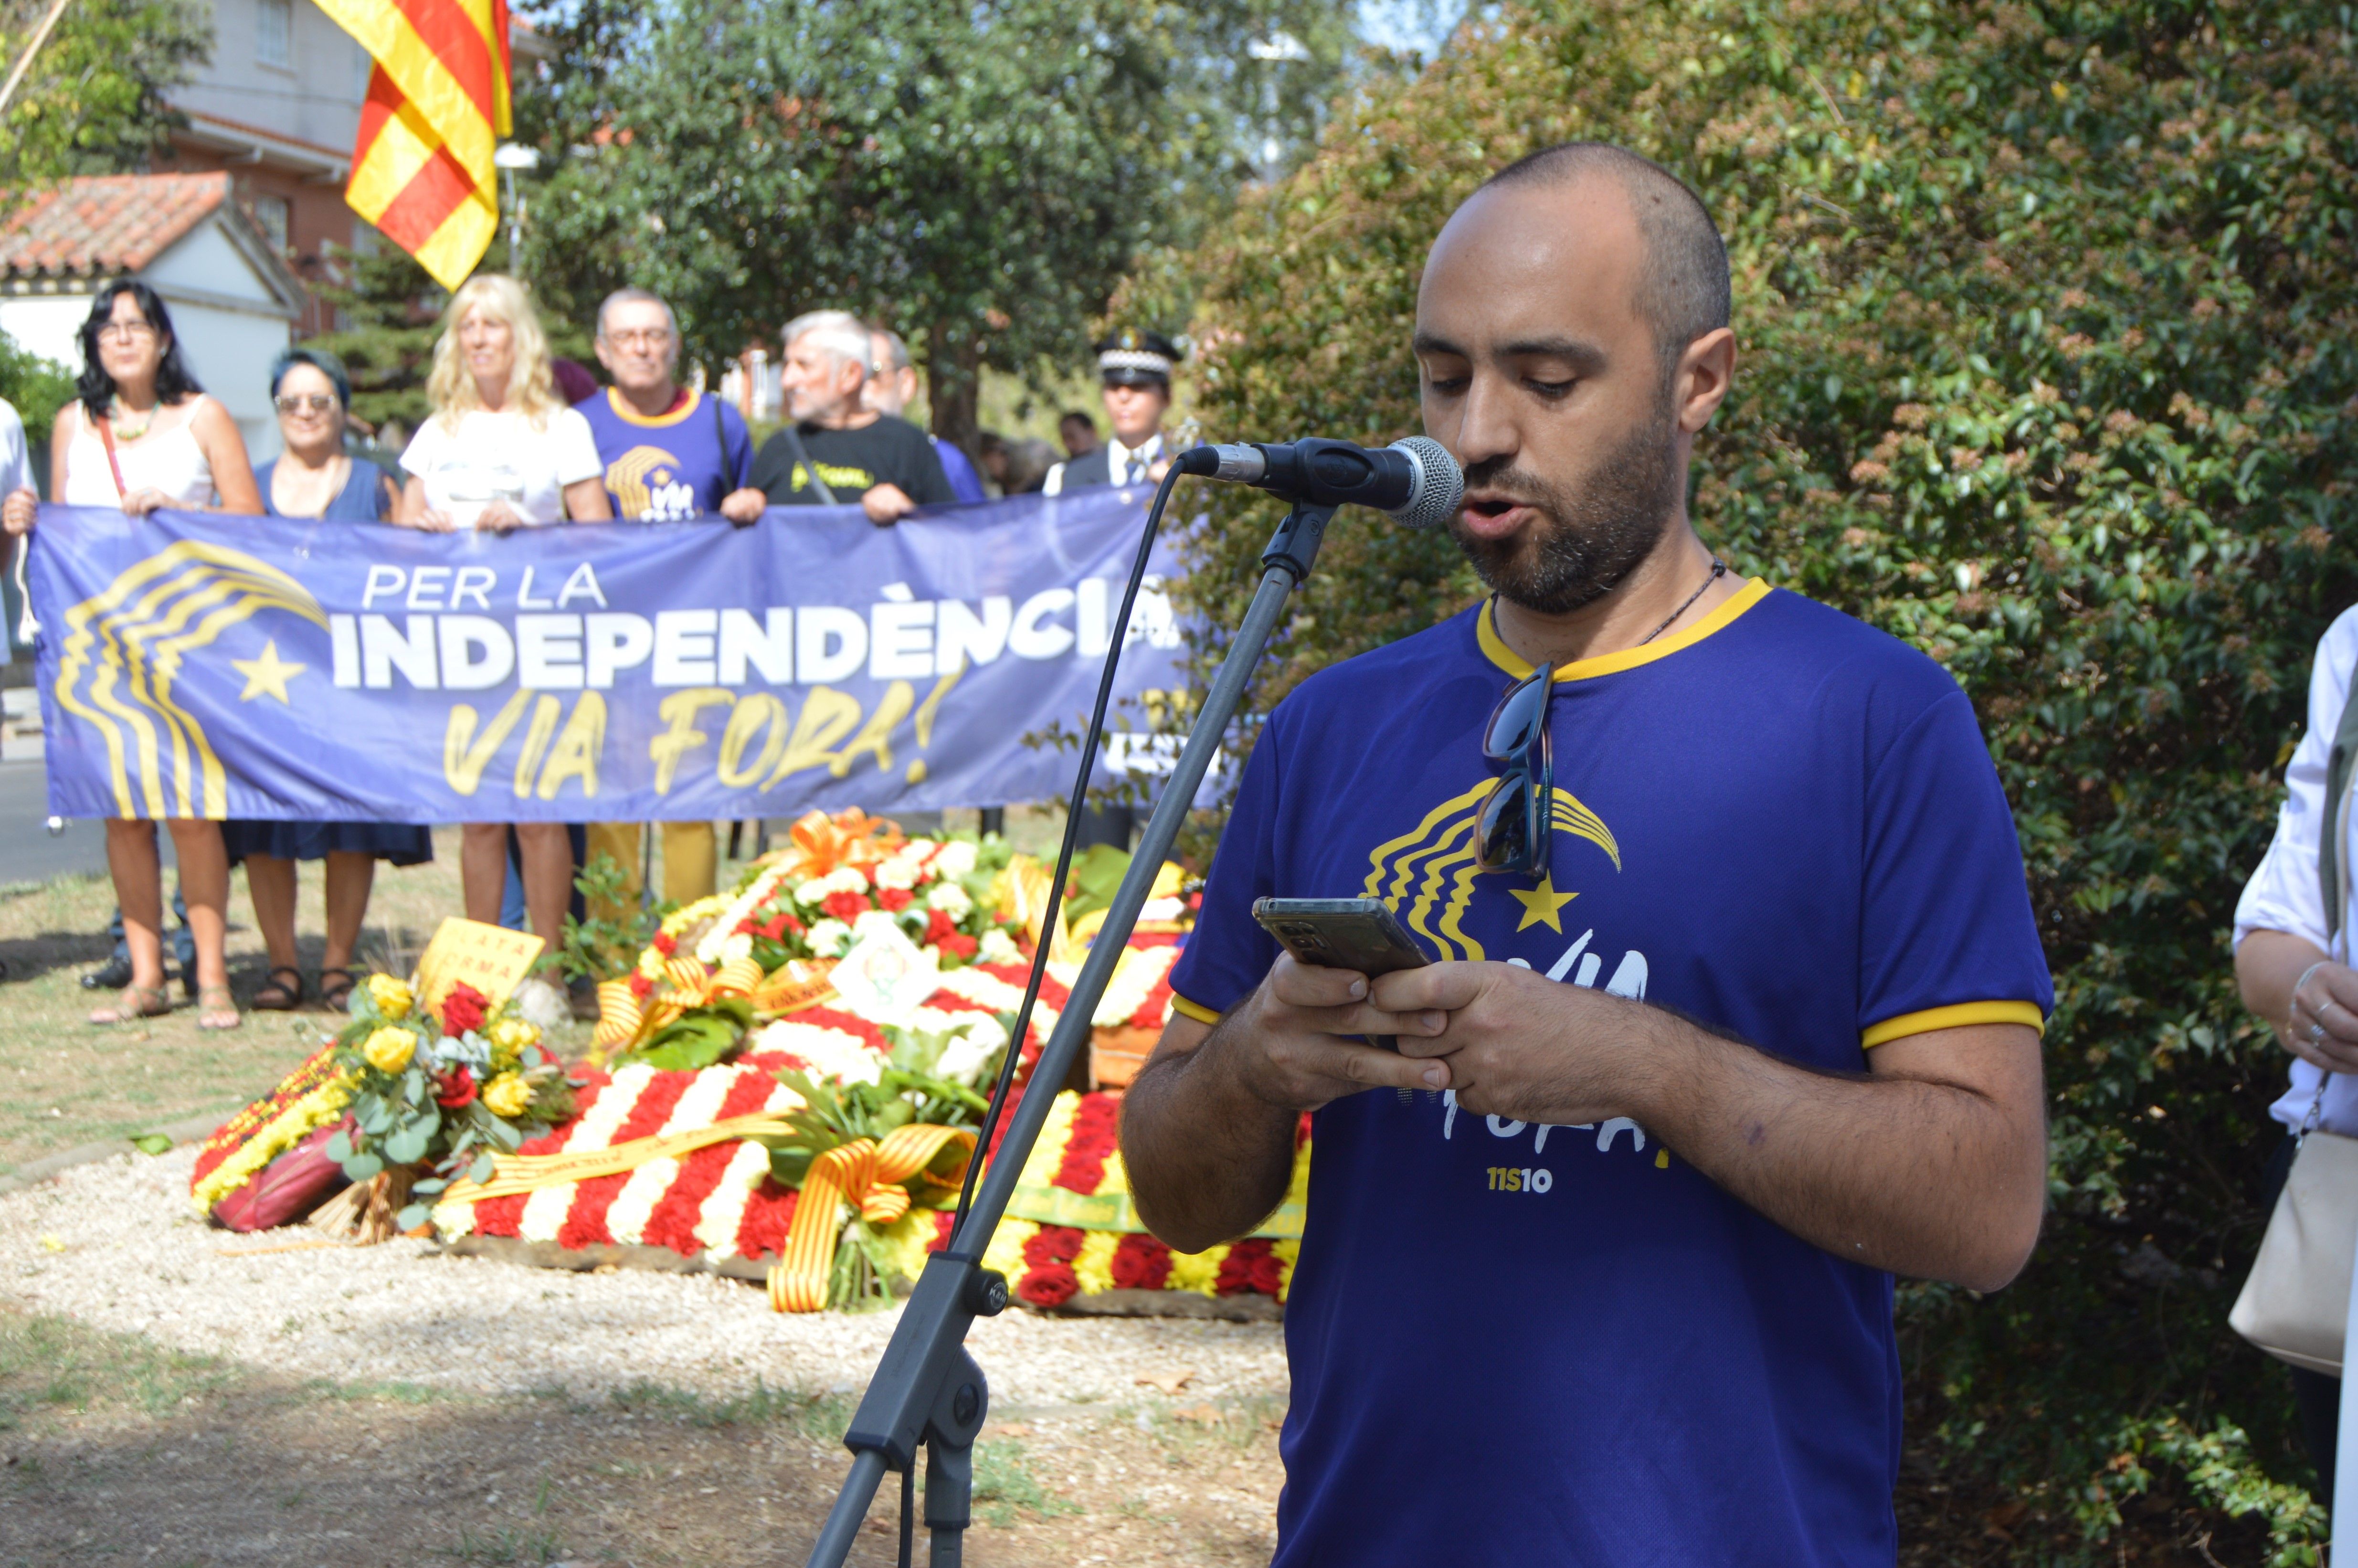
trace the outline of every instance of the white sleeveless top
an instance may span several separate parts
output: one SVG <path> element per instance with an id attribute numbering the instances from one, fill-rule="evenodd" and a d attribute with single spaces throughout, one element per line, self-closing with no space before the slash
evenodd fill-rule
<path id="1" fill-rule="evenodd" d="M 214 493 L 213 480 L 206 456 L 195 434 L 192 423 L 203 394 L 186 405 L 187 415 L 176 427 L 128 446 L 118 440 L 114 450 L 122 473 L 122 489 L 117 488 L 104 444 L 89 420 L 87 408 L 78 406 L 77 429 L 67 453 L 63 504 L 81 506 L 119 506 L 124 496 L 149 487 L 162 492 L 175 506 L 192 507 L 208 505 Z"/>

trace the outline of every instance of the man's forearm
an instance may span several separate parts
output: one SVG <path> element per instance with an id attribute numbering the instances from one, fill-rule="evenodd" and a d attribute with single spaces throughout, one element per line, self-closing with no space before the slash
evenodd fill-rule
<path id="1" fill-rule="evenodd" d="M 1974 1026 L 1885 1044 L 1922 1058 L 1926 1069 L 1849 1076 L 1815 1072 L 1650 1009 L 1667 1066 L 1638 1118 L 1715 1183 L 1783 1227 L 1837 1256 L 1891 1271 L 1988 1290 L 2004 1285 L 2017 1272 L 2035 1241 L 2043 1204 L 2046 1157 L 2034 1044 L 2026 1074 L 2013 1071 L 2003 1097 L 1937 1076 L 1944 1053 L 1995 1053 L 2000 1060 L 2023 1056 L 2024 1025 Z"/>
<path id="2" fill-rule="evenodd" d="M 1223 1034 L 1241 1025 L 1231 1018 L 1193 1050 L 1159 1054 L 1141 1072 L 1123 1098 L 1120 1141 L 1133 1200 L 1152 1234 L 1178 1249 L 1195 1252 L 1247 1233 L 1281 1202 L 1291 1177 L 1297 1115 L 1249 1094 L 1228 1068 Z"/>

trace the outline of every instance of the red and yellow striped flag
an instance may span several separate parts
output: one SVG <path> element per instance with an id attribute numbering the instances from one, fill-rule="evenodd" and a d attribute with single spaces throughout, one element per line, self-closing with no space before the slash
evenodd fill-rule
<path id="1" fill-rule="evenodd" d="M 499 212 L 493 149 L 511 129 L 509 21 L 506 0 L 319 0 L 322 9 L 366 49 L 375 62 L 358 131 L 346 200 L 353 210 L 412 254 L 446 288 L 456 288 L 480 260 L 498 229 Z"/>

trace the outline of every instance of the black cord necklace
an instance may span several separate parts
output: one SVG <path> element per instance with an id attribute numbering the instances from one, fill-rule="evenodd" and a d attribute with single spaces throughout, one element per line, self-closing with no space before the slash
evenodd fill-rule
<path id="1" fill-rule="evenodd" d="M 1727 569 L 1725 562 L 1714 557 L 1711 570 L 1703 584 L 1667 618 L 1645 637 L 1639 640 L 1639 646 L 1651 642 L 1684 614 Z"/>

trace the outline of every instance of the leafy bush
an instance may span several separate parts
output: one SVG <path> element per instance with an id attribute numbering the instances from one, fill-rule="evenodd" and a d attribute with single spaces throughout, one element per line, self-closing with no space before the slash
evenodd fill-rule
<path id="1" fill-rule="evenodd" d="M 1439 222 L 1484 176 L 1532 148 L 1576 136 L 1617 140 L 1665 162 L 1700 189 L 1731 243 L 1741 354 L 1736 395 L 1699 449 L 1693 503 L 1701 532 L 1736 565 L 1881 625 L 1945 664 L 1974 700 L 2017 815 L 2060 999 L 2049 1036 L 2054 1214 L 2032 1269 L 1998 1296 L 1909 1286 L 1900 1306 L 1915 1420 L 1909 1485 L 2010 1492 L 2001 1538 L 2018 1561 L 2111 1559 L 2125 1500 L 2264 1519 L 2273 1563 L 2313 1562 L 2320 1526 L 2282 1376 L 2224 1325 L 2264 1218 L 2254 1202 L 2284 1057 L 2234 1000 L 2227 930 L 2237 890 L 2266 842 L 2316 636 L 2353 591 L 2347 515 L 2353 450 L 2353 173 L 2358 76 L 2349 7 L 2299 0 L 1868 4 L 1859 0 L 1593 0 L 1517 11 L 1467 29 L 1419 81 L 1347 106 L 1310 166 L 1254 200 L 1200 256 L 1206 420 L 1217 438 L 1316 433 L 1385 441 L 1419 428 L 1410 336 L 1418 269 Z M 1476 592 L 1449 540 L 1351 522 L 1338 528 L 1256 691 L 1261 711 L 1313 669 L 1432 623 Z M 1193 609 L 1231 625 L 1274 510 L 1225 494 L 1190 541 Z M 1927 1543 L 1933 1562 L 1986 1561 L 1989 1539 Z"/>

